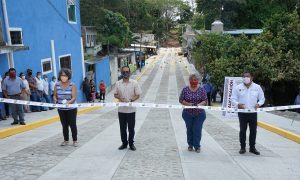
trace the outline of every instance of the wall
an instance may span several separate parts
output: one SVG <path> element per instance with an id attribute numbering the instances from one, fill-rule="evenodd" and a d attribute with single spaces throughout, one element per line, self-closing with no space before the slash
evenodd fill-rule
<path id="1" fill-rule="evenodd" d="M 29 68 L 33 69 L 34 74 L 38 71 L 42 71 L 41 63 L 41 59 L 51 58 L 51 40 L 54 40 L 55 44 L 56 64 L 55 64 L 58 74 L 60 67 L 59 56 L 69 54 L 71 55 L 73 76 L 72 80 L 77 86 L 77 98 L 80 103 L 83 99 L 82 93 L 79 89 L 83 78 L 82 66 L 81 45 L 80 38 L 81 34 L 80 25 L 80 14 L 78 5 L 76 8 L 76 23 L 68 23 L 67 6 L 67 0 L 21 0 L 6 0 L 10 27 L 22 28 L 23 34 L 23 44 L 29 47 L 30 50 L 17 52 L 14 53 L 14 59 L 15 67 L 19 74 L 22 70 L 24 72 Z M 0 56 L 1 74 L 3 73 L 2 67 L 3 61 L 2 55 Z M 49 79 L 54 75 L 52 68 L 52 72 L 48 73 Z M 76 4 L 79 4 L 79 0 L 76 0 Z"/>
<path id="2" fill-rule="evenodd" d="M 108 89 L 111 85 L 110 65 L 110 60 L 108 55 L 106 58 L 105 56 L 102 60 L 95 64 L 95 82 L 97 91 L 99 91 L 99 85 L 101 80 L 103 80 L 106 85 L 106 86 Z"/>

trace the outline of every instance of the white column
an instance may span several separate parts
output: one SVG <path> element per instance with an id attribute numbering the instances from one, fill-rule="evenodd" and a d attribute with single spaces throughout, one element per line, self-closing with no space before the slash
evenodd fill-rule
<path id="1" fill-rule="evenodd" d="M 53 70 L 53 74 L 57 79 L 57 75 L 56 62 L 55 47 L 54 40 L 51 40 L 51 48 L 52 62 Z"/>
<path id="2" fill-rule="evenodd" d="M 81 36 L 80 40 L 81 44 L 81 50 L 82 64 L 82 73 L 83 77 L 82 78 L 84 79 L 86 75 L 85 70 L 84 55 L 83 40 Z"/>
<path id="3" fill-rule="evenodd" d="M 4 18 L 5 28 L 6 33 L 7 37 L 7 45 L 11 46 L 12 45 L 11 40 L 9 28 L 9 24 L 7 11 L 6 0 L 2 0 L 2 6 Z M 13 68 L 14 67 L 14 63 L 13 52 L 11 52 L 7 54 L 8 60 L 8 62 L 9 68 Z"/>

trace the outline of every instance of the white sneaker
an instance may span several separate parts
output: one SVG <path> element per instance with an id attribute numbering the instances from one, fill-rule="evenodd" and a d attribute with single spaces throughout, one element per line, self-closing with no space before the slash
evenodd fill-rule
<path id="1" fill-rule="evenodd" d="M 78 147 L 78 142 L 77 141 L 73 141 L 73 145 L 74 147 Z"/>
<path id="2" fill-rule="evenodd" d="M 69 143 L 69 141 L 65 141 L 61 143 L 61 146 L 67 146 Z"/>

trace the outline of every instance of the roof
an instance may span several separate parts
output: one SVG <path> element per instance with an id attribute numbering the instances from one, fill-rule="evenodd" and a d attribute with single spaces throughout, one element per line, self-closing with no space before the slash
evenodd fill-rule
<path id="1" fill-rule="evenodd" d="M 151 48 L 155 49 L 158 47 L 154 46 L 145 45 L 135 44 L 131 44 L 132 47 L 136 47 L 140 48 L 138 47 L 145 48 Z"/>
<path id="2" fill-rule="evenodd" d="M 244 34 L 248 35 L 246 34 L 260 34 L 264 31 L 261 29 L 239 29 L 235 30 L 225 31 L 222 33 L 234 35 Z"/>
<path id="3" fill-rule="evenodd" d="M 95 64 L 99 62 L 108 57 L 110 56 L 96 56 L 88 60 L 83 61 L 87 64 Z"/>

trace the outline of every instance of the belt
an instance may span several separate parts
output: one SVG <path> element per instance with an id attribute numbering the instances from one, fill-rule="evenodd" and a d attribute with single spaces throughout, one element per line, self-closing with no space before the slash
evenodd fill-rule
<path id="1" fill-rule="evenodd" d="M 20 96 L 20 94 L 16 94 L 14 95 L 7 95 L 10 96 Z"/>

